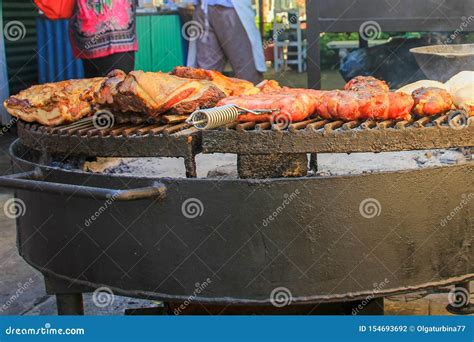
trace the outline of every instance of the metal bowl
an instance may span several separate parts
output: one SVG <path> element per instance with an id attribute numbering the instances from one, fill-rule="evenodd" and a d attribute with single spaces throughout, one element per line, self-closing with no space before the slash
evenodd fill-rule
<path id="1" fill-rule="evenodd" d="M 414 55 L 418 64 L 422 70 L 429 79 L 445 82 L 458 73 L 465 70 L 474 70 L 474 44 L 457 44 L 455 45 L 438 45 L 418 47 L 410 50 Z"/>

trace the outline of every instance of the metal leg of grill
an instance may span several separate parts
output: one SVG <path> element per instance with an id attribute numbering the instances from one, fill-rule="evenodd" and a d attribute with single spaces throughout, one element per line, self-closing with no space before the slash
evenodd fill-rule
<path id="1" fill-rule="evenodd" d="M 196 178 L 197 176 L 196 164 L 194 155 L 189 155 L 191 156 L 186 156 L 184 159 L 186 175 L 187 178 Z"/>
<path id="2" fill-rule="evenodd" d="M 84 315 L 84 311 L 82 293 L 76 294 L 56 294 L 57 309 L 58 315 Z"/>
<path id="3" fill-rule="evenodd" d="M 450 313 L 458 315 L 465 315 L 474 314 L 474 305 L 470 301 L 470 281 L 461 283 L 455 285 L 454 294 L 454 303 L 450 303 L 446 308 Z"/>
<path id="4" fill-rule="evenodd" d="M 317 173 L 318 169 L 318 158 L 316 153 L 312 153 L 310 156 L 310 163 L 309 161 L 310 170 L 315 174 Z"/>

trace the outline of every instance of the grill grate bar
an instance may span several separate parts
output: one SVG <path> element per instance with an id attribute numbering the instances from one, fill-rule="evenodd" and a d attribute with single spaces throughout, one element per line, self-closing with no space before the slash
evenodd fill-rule
<path id="1" fill-rule="evenodd" d="M 327 120 L 321 120 L 323 121 L 319 121 L 309 124 L 306 129 L 317 130 L 323 127 L 328 123 L 331 121 Z"/>
<path id="2" fill-rule="evenodd" d="M 179 131 L 190 127 L 190 124 L 186 123 L 180 123 L 182 124 L 175 125 L 171 125 L 163 130 L 163 132 L 165 135 L 169 135 L 175 133 Z"/>
<path id="3" fill-rule="evenodd" d="M 342 129 L 345 130 L 351 130 L 359 126 L 360 124 L 360 122 L 358 121 L 351 121 L 343 124 Z"/>
<path id="4" fill-rule="evenodd" d="M 256 123 L 254 122 L 244 122 L 246 123 L 241 123 L 235 126 L 237 131 L 241 131 L 253 129 L 256 125 Z"/>
<path id="5" fill-rule="evenodd" d="M 270 128 L 271 127 L 271 123 L 269 122 L 264 122 L 262 123 L 258 123 L 255 127 L 256 130 L 266 130 Z"/>
<path id="6" fill-rule="evenodd" d="M 397 123 L 393 120 L 385 120 L 387 121 L 378 122 L 377 124 L 377 128 L 380 129 L 386 129 L 394 126 Z"/>
<path id="7" fill-rule="evenodd" d="M 447 123 L 449 118 L 449 115 L 443 115 L 433 120 L 434 125 L 438 127 L 440 127 L 443 123 Z"/>
<path id="8" fill-rule="evenodd" d="M 329 123 L 324 126 L 325 131 L 326 131 L 330 132 L 335 130 L 343 126 L 344 122 L 345 121 L 339 120 L 338 121 L 334 121 Z"/>
<path id="9" fill-rule="evenodd" d="M 369 129 L 373 128 L 377 126 L 377 122 L 373 120 L 366 120 L 368 121 L 364 121 L 361 125 L 361 128 L 366 130 Z"/>
<path id="10" fill-rule="evenodd" d="M 414 122 L 414 127 L 419 128 L 427 127 L 425 126 L 432 120 L 428 117 L 424 117 Z"/>
<path id="11" fill-rule="evenodd" d="M 289 128 L 288 128 L 290 132 L 294 132 L 301 129 L 305 129 L 308 125 L 319 120 L 318 118 L 313 118 L 315 119 L 306 120 L 301 122 L 293 123 L 290 126 L 289 124 Z"/>

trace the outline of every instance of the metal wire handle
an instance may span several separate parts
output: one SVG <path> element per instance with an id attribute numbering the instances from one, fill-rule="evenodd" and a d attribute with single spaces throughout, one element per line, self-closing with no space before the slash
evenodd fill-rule
<path id="1" fill-rule="evenodd" d="M 219 127 L 232 122 L 236 121 L 240 114 L 249 113 L 256 115 L 270 114 L 278 110 L 269 109 L 259 110 L 252 110 L 244 108 L 231 104 L 223 106 L 207 109 L 198 110 L 192 113 L 186 121 L 188 123 L 199 129 L 211 129 Z"/>

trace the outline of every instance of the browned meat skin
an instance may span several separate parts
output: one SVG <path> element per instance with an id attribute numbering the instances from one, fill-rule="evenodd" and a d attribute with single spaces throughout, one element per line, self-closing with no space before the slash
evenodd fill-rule
<path id="1" fill-rule="evenodd" d="M 254 94 L 259 92 L 259 89 L 254 86 L 254 84 L 248 81 L 235 78 L 228 77 L 217 71 L 201 69 L 179 66 L 174 68 L 171 74 L 179 77 L 200 80 L 207 80 L 213 83 L 228 96 L 234 96 Z"/>
<path id="2" fill-rule="evenodd" d="M 292 96 L 305 94 L 305 96 L 301 98 L 305 102 L 309 109 L 309 112 L 312 114 L 316 113 L 317 108 L 321 102 L 322 96 L 327 92 L 325 91 L 311 89 L 295 88 L 281 87 L 281 88 L 272 92 L 268 88 L 266 94 L 294 95 Z"/>
<path id="3" fill-rule="evenodd" d="M 421 116 L 431 116 L 439 114 L 448 111 L 452 108 L 453 104 L 453 99 L 451 95 L 446 90 L 439 88 L 431 87 L 426 88 L 420 88 L 414 91 L 412 94 L 415 104 L 414 109 L 414 113 Z"/>
<path id="4" fill-rule="evenodd" d="M 117 110 L 144 113 L 149 116 L 156 117 L 167 111 L 181 115 L 189 114 L 198 109 L 212 107 L 221 99 L 226 96 L 223 92 L 211 82 L 204 80 L 198 80 L 182 78 L 164 73 L 154 72 L 133 71 L 126 75 L 120 72 L 114 72 L 110 74 L 98 93 L 97 98 L 98 103 L 107 105 Z"/>
<path id="5" fill-rule="evenodd" d="M 372 119 L 373 120 L 385 120 L 389 119 L 398 120 L 407 120 L 411 118 L 411 111 L 414 102 L 411 96 L 402 93 L 384 92 L 379 92 L 373 93 L 369 92 L 343 91 L 338 90 L 326 92 L 322 97 L 320 104 L 317 109 L 317 113 L 322 117 L 328 119 L 339 119 L 345 121 L 352 121 Z"/>
<path id="6" fill-rule="evenodd" d="M 29 122 L 38 122 L 44 125 L 52 126 L 76 121 L 93 113 L 92 102 L 94 95 L 100 87 L 105 78 L 94 78 L 90 79 L 69 80 L 32 86 L 9 98 L 4 102 L 4 106 L 10 114 L 22 120 Z"/>
<path id="7" fill-rule="evenodd" d="M 387 92 L 390 90 L 389 87 L 385 81 L 379 80 L 371 76 L 357 76 L 349 81 L 344 87 L 344 90 L 359 91 L 379 92 L 379 91 L 383 92 Z"/>
<path id="8" fill-rule="evenodd" d="M 248 121 L 261 122 L 268 121 L 279 122 L 283 121 L 287 123 L 302 121 L 312 114 L 311 109 L 311 100 L 308 95 L 304 94 L 288 93 L 290 94 L 280 93 L 273 93 L 271 94 L 260 94 L 247 96 L 229 97 L 221 100 L 218 104 L 218 106 L 233 104 L 246 109 L 255 110 L 260 109 L 277 110 L 271 115 L 266 115 L 244 114 L 239 116 L 238 121 L 244 122 Z"/>

